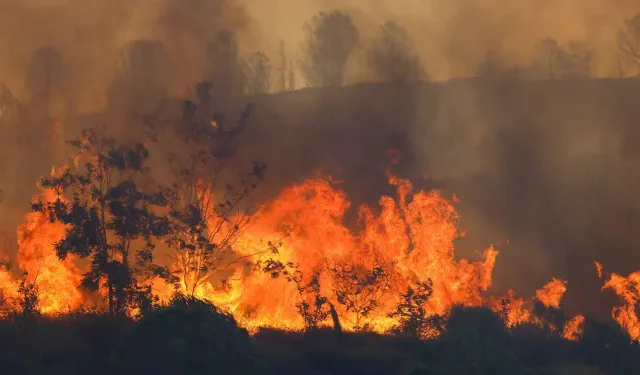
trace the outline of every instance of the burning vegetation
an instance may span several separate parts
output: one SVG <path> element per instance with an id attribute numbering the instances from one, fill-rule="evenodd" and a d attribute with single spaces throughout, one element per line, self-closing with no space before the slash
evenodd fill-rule
<path id="1" fill-rule="evenodd" d="M 385 333 L 417 322 L 430 325 L 435 318 L 446 319 L 454 306 L 480 307 L 487 306 L 504 315 L 507 327 L 526 323 L 547 324 L 567 338 L 578 339 L 584 318 L 579 316 L 559 326 L 541 319 L 527 304 L 540 303 L 544 308 L 558 310 L 567 284 L 556 278 L 537 291 L 534 302 L 526 303 L 511 291 L 503 298 L 488 294 L 498 250 L 488 247 L 477 262 L 455 258 L 455 240 L 462 236 L 458 226 L 459 217 L 452 203 L 436 191 L 414 191 L 411 183 L 388 172 L 389 183 L 397 188 L 397 197 L 381 196 L 378 207 L 360 206 L 356 231 L 345 226 L 344 217 L 351 203 L 330 176 L 318 175 L 286 189 L 273 200 L 250 212 L 241 210 L 240 203 L 257 184 L 263 169 L 256 165 L 242 192 L 226 185 L 227 193 L 216 199 L 214 181 L 192 176 L 171 188 L 160 188 L 149 182 L 145 161 L 149 153 L 143 145 L 124 146 L 88 130 L 81 139 L 71 143 L 79 150 L 72 166 L 58 169 L 40 182 L 42 193 L 34 199 L 33 212 L 26 215 L 19 231 L 18 267 L 25 274 L 22 279 L 4 273 L 1 288 L 9 306 L 18 310 L 21 284 L 30 285 L 37 296 L 34 307 L 40 314 L 53 315 L 75 311 L 87 300 L 105 307 L 110 315 L 125 314 L 135 316 L 150 305 L 169 301 L 175 292 L 209 301 L 233 314 L 240 325 L 252 331 L 267 327 L 289 330 L 305 330 L 333 324 L 350 331 L 364 330 Z M 636 314 L 632 310 L 616 308 L 614 316 L 634 336 Z M 169 264 L 162 265 L 153 261 L 160 246 L 170 252 Z M 437 327 L 411 327 L 422 336 L 433 336 Z M 614 274 L 606 287 L 633 283 Z M 627 302 L 633 306 L 636 297 L 628 296 Z M 397 153 L 390 162 L 398 163 Z"/>
<path id="2" fill-rule="evenodd" d="M 620 303 L 611 309 L 612 326 L 582 314 L 566 311 L 562 300 L 573 285 L 555 276 L 530 295 L 494 286 L 494 270 L 503 249 L 488 244 L 467 258 L 455 251 L 465 234 L 458 208 L 465 202 L 402 174 L 402 151 L 387 149 L 387 169 L 379 168 L 391 192 L 378 197 L 376 204 L 357 204 L 340 179 L 350 177 L 321 170 L 287 184 L 267 199 L 256 199 L 269 173 L 263 162 L 236 159 L 253 107 L 248 103 L 235 122 L 220 113 L 272 90 L 271 63 L 265 53 L 256 50 L 243 62 L 233 32 L 218 29 L 206 49 L 206 80 L 189 89 L 177 112 L 169 95 L 171 66 L 162 41 L 136 40 L 123 46 L 101 120 L 125 125 L 124 135 L 108 126 L 83 129 L 73 139 L 64 120 L 80 121 L 66 78 L 71 71 L 55 48 L 43 47 L 34 54 L 27 73 L 28 106 L 24 106 L 2 85 L 0 91 L 0 122 L 19 135 L 21 123 L 36 123 L 42 131 L 31 130 L 23 135 L 42 156 L 38 159 L 49 164 L 63 139 L 71 150 L 67 164 L 53 166 L 50 174 L 36 181 L 38 190 L 15 232 L 17 252 L 6 251 L 0 263 L 0 340 L 16 344 L 0 355 L 0 367 L 15 374 L 66 373 L 267 373 L 388 374 L 621 374 L 640 369 L 640 270 L 625 276 L 605 272 L 605 266 L 593 259 L 601 291 L 613 291 Z M 321 12 L 307 24 L 300 73 L 308 85 L 324 87 L 322 95 L 345 83 L 348 63 L 364 39 L 350 14 L 341 11 Z M 391 20 L 383 24 L 365 56 L 374 75 L 393 83 L 395 94 L 428 76 L 405 29 Z M 587 78 L 593 68 L 592 49 L 576 44 L 560 45 L 553 39 L 544 39 L 539 47 L 544 55 L 523 73 L 496 64 L 495 55 L 479 68 L 484 81 L 499 78 L 500 82 L 543 76 L 549 80 Z M 279 89 L 295 89 L 296 70 L 282 49 Z M 640 19 L 631 19 L 624 25 L 625 55 L 630 60 L 636 40 L 630 37 Z M 580 362 L 586 367 L 564 368 Z"/>

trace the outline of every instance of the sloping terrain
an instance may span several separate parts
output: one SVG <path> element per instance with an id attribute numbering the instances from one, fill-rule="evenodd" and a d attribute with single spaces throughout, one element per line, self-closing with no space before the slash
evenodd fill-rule
<path id="1" fill-rule="evenodd" d="M 591 80 L 536 82 L 491 82 L 479 80 L 457 80 L 443 83 L 407 85 L 370 84 L 343 88 L 311 89 L 253 98 L 255 105 L 240 152 L 245 163 L 250 158 L 265 162 L 269 167 L 264 193 L 267 198 L 289 184 L 322 169 L 333 175 L 355 204 L 362 202 L 375 203 L 381 193 L 392 193 L 384 174 L 388 161 L 385 151 L 391 147 L 399 148 L 405 157 L 396 172 L 411 179 L 420 187 L 436 187 L 461 198 L 462 226 L 470 232 L 461 243 L 460 256 L 468 256 L 490 243 L 495 243 L 501 251 L 495 275 L 496 287 L 508 285 L 526 294 L 553 275 L 568 279 L 567 308 L 605 316 L 609 315 L 609 309 L 600 310 L 595 300 L 608 297 L 599 293 L 600 285 L 592 262 L 597 259 L 613 272 L 628 273 L 640 264 L 638 220 L 638 171 L 640 110 L 637 105 L 640 82 L 632 80 Z"/>

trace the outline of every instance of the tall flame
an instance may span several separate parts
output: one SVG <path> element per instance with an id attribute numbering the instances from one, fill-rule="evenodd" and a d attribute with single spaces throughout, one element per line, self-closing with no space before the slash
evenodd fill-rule
<path id="1" fill-rule="evenodd" d="M 37 287 L 39 311 L 44 314 L 54 314 L 68 312 L 78 308 L 82 302 L 82 295 L 78 288 L 81 279 L 80 270 L 75 266 L 72 256 L 62 261 L 57 256 L 55 250 L 55 244 L 63 238 L 65 233 L 65 226 L 57 222 L 52 222 L 46 213 L 38 212 L 29 212 L 24 218 L 17 231 L 18 245 L 17 259 L 19 271 L 25 273 L 25 281 Z M 21 296 L 19 292 L 20 276 L 7 270 L 0 270 L 0 289 L 3 299 L 3 305 L 13 310 L 17 309 L 18 300 Z M 58 197 L 54 191 L 43 188 L 39 195 L 34 199 L 49 202 L 55 201 Z"/>
<path id="2" fill-rule="evenodd" d="M 636 307 L 640 301 L 640 271 L 636 271 L 626 277 L 613 273 L 610 276 L 609 280 L 606 281 L 602 289 L 612 289 L 622 300 L 623 304 L 614 308 L 612 314 L 613 318 L 626 330 L 631 338 L 636 341 L 640 341 L 640 320 L 636 311 Z"/>
<path id="3" fill-rule="evenodd" d="M 476 262 L 455 259 L 454 240 L 461 235 L 457 226 L 459 217 L 453 206 L 438 193 L 421 191 L 411 194 L 412 186 L 408 181 L 392 177 L 389 182 L 397 187 L 398 198 L 381 197 L 378 215 L 372 208 L 364 206 L 359 209 L 360 230 L 353 232 L 343 224 L 343 218 L 350 204 L 343 192 L 335 188 L 330 177 L 316 177 L 284 190 L 275 200 L 262 206 L 257 213 L 257 220 L 234 245 L 234 250 L 241 255 L 257 254 L 265 245 L 265 241 L 283 238 L 280 250 L 274 257 L 278 262 L 296 264 L 307 282 L 312 275 L 319 275 L 320 293 L 333 302 L 348 329 L 364 323 L 373 329 L 381 331 L 389 328 L 395 323 L 386 315 L 398 303 L 398 296 L 410 285 L 432 279 L 433 293 L 426 307 L 430 314 L 446 314 L 453 305 L 481 306 L 484 300 L 482 294 L 491 284 L 491 276 L 497 253 L 492 247 L 485 250 L 483 260 Z M 224 293 L 212 289 L 206 297 L 232 310 L 238 319 L 249 327 L 268 326 L 289 329 L 301 329 L 303 322 L 295 307 L 299 296 L 295 285 L 283 279 L 275 279 L 262 272 L 238 270 Z M 388 278 L 388 292 L 380 290 L 376 302 L 377 308 L 360 321 L 354 312 L 340 305 L 336 296 L 339 281 L 332 270 L 336 264 L 350 264 L 362 274 L 378 266 L 384 268 Z"/>
<path id="4" fill-rule="evenodd" d="M 66 229 L 64 225 L 57 222 L 52 223 L 46 213 L 32 212 L 25 216 L 23 222 L 18 228 L 18 250 L 17 259 L 21 270 L 27 272 L 29 281 L 37 286 L 39 293 L 39 303 L 40 311 L 45 314 L 59 313 L 73 310 L 80 306 L 83 297 L 78 289 L 81 276 L 71 257 L 61 261 L 56 255 L 54 244 L 61 240 L 64 236 Z M 55 201 L 59 197 L 51 190 L 43 190 L 41 200 L 51 202 Z"/>

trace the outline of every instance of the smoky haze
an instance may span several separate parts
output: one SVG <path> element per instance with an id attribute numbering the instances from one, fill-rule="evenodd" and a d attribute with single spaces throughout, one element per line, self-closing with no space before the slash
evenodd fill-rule
<path id="1" fill-rule="evenodd" d="M 634 194 L 640 188 L 634 174 L 638 166 L 635 143 L 639 134 L 635 127 L 640 117 L 635 105 L 640 86 L 633 81 L 601 79 L 619 76 L 617 34 L 623 22 L 640 10 L 640 3 L 628 0 L 512 0 L 341 1 L 121 0 L 0 0 L 0 80 L 22 104 L 28 105 L 27 68 L 34 53 L 41 47 L 51 46 L 60 53 L 66 95 L 74 97 L 75 113 L 84 116 L 64 123 L 58 139 L 72 137 L 80 127 L 106 125 L 116 134 L 132 131 L 125 124 L 103 119 L 123 46 L 139 39 L 160 41 L 167 55 L 167 97 L 182 98 L 189 87 L 206 76 L 206 45 L 222 30 L 233 30 L 237 37 L 240 57 L 261 49 L 271 60 L 274 71 L 283 65 L 278 56 L 283 44 L 288 60 L 297 61 L 304 36 L 302 25 L 319 12 L 338 8 L 351 14 L 363 41 L 348 62 L 346 84 L 380 80 L 366 65 L 365 51 L 381 24 L 392 19 L 407 30 L 427 76 L 433 81 L 472 76 L 491 52 L 506 66 L 525 66 L 540 56 L 539 41 L 550 36 L 562 44 L 571 42 L 586 43 L 594 50 L 591 78 L 570 81 L 502 82 L 469 80 L 407 85 L 357 85 L 345 88 L 299 90 L 241 100 L 236 108 L 251 100 L 256 106 L 236 164 L 240 169 L 251 159 L 263 160 L 270 168 L 261 198 L 269 199 L 284 187 L 321 169 L 337 174 L 355 203 L 375 203 L 381 193 L 393 193 L 385 183 L 386 149 L 396 146 L 405 156 L 398 172 L 427 188 L 436 187 L 461 197 L 462 226 L 470 233 L 461 243 L 460 255 L 474 257 L 474 252 L 494 242 L 501 251 L 496 270 L 496 289 L 513 287 L 527 296 L 553 276 L 569 279 L 567 301 L 575 310 L 606 315 L 593 301 L 601 298 L 593 261 L 600 260 L 608 271 L 627 273 L 639 264 L 637 222 L 639 203 Z M 66 150 L 59 141 L 44 145 L 38 135 L 52 130 L 31 119 L 5 131 L 2 141 L 3 222 L 11 233 L 28 207 L 37 176 L 47 173 L 51 164 L 66 162 Z M 51 158 L 39 156 L 42 147 L 56 150 Z M 295 88 L 303 89 L 304 81 L 297 71 Z"/>

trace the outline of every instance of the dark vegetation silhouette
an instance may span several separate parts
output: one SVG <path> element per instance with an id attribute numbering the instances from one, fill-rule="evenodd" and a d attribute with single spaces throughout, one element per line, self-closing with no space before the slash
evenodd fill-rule
<path id="1" fill-rule="evenodd" d="M 305 41 L 303 47 L 303 56 L 299 63 L 302 74 L 308 85 L 314 87 L 341 86 L 344 82 L 349 57 L 353 54 L 360 41 L 359 33 L 350 15 L 341 11 L 320 12 L 310 23 L 305 24 Z"/>
<path id="2" fill-rule="evenodd" d="M 540 68 L 549 79 L 570 78 L 584 78 L 589 77 L 592 71 L 592 59 L 593 53 L 588 45 L 580 43 L 570 43 L 565 46 L 559 45 L 557 41 L 551 38 L 548 38 L 541 41 L 539 46 L 541 53 Z"/>
<path id="3" fill-rule="evenodd" d="M 121 49 L 117 66 L 117 70 L 107 94 L 107 100 L 110 114 L 121 114 L 127 117 L 134 116 L 140 116 L 156 111 L 160 101 L 167 96 L 168 62 L 164 46 L 161 41 L 151 40 L 139 40 L 127 44 Z"/>
<path id="4" fill-rule="evenodd" d="M 215 38 L 207 44 L 205 68 L 205 80 L 213 83 L 213 101 L 222 108 L 227 108 L 233 100 L 243 93 L 243 89 L 245 85 L 245 77 L 243 70 L 243 64 L 239 56 L 237 40 L 235 34 L 230 30 L 223 30 L 218 33 Z"/>
<path id="5" fill-rule="evenodd" d="M 621 29 L 618 36 L 618 42 L 619 52 L 625 65 L 630 67 L 631 76 L 636 76 L 640 75 L 640 14 L 638 14 L 625 21 L 624 25 Z"/>
<path id="6" fill-rule="evenodd" d="M 245 75 L 246 77 L 246 88 L 245 90 L 249 95 L 264 94 L 270 91 L 271 85 L 271 73 L 272 69 L 270 59 L 261 51 L 257 51 L 250 54 L 247 62 Z"/>
<path id="7" fill-rule="evenodd" d="M 399 25 L 393 21 L 389 21 L 380 26 L 379 33 L 372 43 L 369 53 L 368 59 L 371 67 L 377 75 L 390 82 L 399 81 L 419 81 L 424 79 L 424 70 L 419 58 L 414 50 L 413 43 L 408 33 Z"/>
<path id="8" fill-rule="evenodd" d="M 53 47 L 44 47 L 37 50 L 31 58 L 28 64 L 26 79 L 26 88 L 30 106 L 32 112 L 42 119 L 48 119 L 52 113 L 53 99 L 61 97 L 63 87 L 65 80 L 62 58 L 58 52 Z"/>
<path id="9" fill-rule="evenodd" d="M 184 102 L 182 119 L 177 136 L 179 144 L 177 153 L 164 147 L 163 140 L 154 134 L 153 138 L 162 151 L 172 180 L 172 198 L 169 202 L 169 229 L 163 241 L 173 249 L 171 257 L 174 267 L 170 271 L 174 283 L 181 283 L 189 295 L 194 295 L 197 289 L 216 274 L 242 262 L 259 253 L 241 256 L 234 253 L 231 247 L 252 221 L 251 209 L 253 205 L 250 195 L 262 181 L 266 166 L 262 163 L 253 161 L 249 172 L 241 175 L 237 181 L 232 181 L 225 173 L 228 162 L 236 153 L 238 137 L 244 130 L 251 108 L 249 104 L 236 124 L 229 126 L 222 115 L 212 110 L 214 105 L 211 93 L 212 83 L 202 82 L 196 86 L 196 102 Z M 272 246 L 266 245 L 264 252 L 275 250 Z"/>
<path id="10" fill-rule="evenodd" d="M 57 176 L 43 179 L 41 183 L 42 188 L 51 189 L 61 196 L 54 202 L 36 202 L 33 206 L 34 211 L 46 213 L 54 221 L 68 225 L 65 237 L 55 245 L 57 255 L 64 260 L 69 253 L 90 259 L 90 270 L 84 275 L 83 284 L 89 291 L 96 292 L 102 289 L 106 290 L 108 298 L 108 313 L 112 315 L 125 314 L 133 308 L 148 308 L 151 288 L 140 285 L 136 275 L 143 275 L 148 277 L 163 276 L 161 267 L 156 266 L 153 261 L 154 240 L 165 236 L 169 230 L 169 223 L 167 219 L 154 213 L 154 209 L 168 206 L 169 198 L 165 192 L 143 189 L 148 150 L 141 144 L 125 146 L 92 130 L 86 130 L 80 139 L 70 142 L 82 157 L 79 169 L 68 167 Z M 68 202 L 62 196 L 70 196 Z"/>
<path id="11" fill-rule="evenodd" d="M 632 374 L 640 372 L 640 349 L 617 324 L 587 319 L 580 341 L 563 340 L 560 333 L 568 318 L 562 308 L 549 308 L 535 301 L 533 313 L 541 323 L 505 327 L 508 303 L 500 313 L 477 307 L 456 306 L 445 316 L 429 315 L 425 307 L 432 295 L 432 282 L 418 283 L 400 291 L 392 289 L 387 267 L 372 260 L 371 268 L 359 269 L 346 262 L 335 262 L 306 276 L 293 264 L 283 264 L 270 259 L 258 264 L 233 252 L 233 243 L 251 222 L 252 194 L 265 177 L 265 164 L 253 160 L 248 171 L 234 181 L 227 168 L 240 146 L 239 138 L 247 126 L 252 107 L 248 104 L 236 123 L 219 111 L 236 102 L 241 93 L 260 94 L 270 91 L 272 66 L 264 52 L 254 52 L 243 66 L 233 32 L 221 30 L 207 45 L 205 79 L 192 90 L 193 97 L 182 102 L 181 118 L 168 132 L 177 147 L 171 148 L 156 114 L 168 91 L 166 49 L 160 41 L 135 41 L 125 46 L 108 97 L 108 113 L 142 118 L 145 132 L 144 140 L 120 140 L 93 128 L 83 131 L 78 139 L 69 142 L 79 154 L 79 164 L 40 181 L 42 187 L 55 190 L 61 197 L 53 202 L 34 202 L 33 211 L 47 213 L 52 221 L 68 225 L 65 237 L 54 246 L 61 260 L 72 254 L 90 262 L 82 283 L 89 295 L 106 294 L 106 304 L 57 316 L 39 316 L 39 291 L 31 276 L 20 275 L 16 311 L 6 310 L 5 295 L 0 292 L 0 343 L 0 368 L 8 374 L 322 374 L 400 374 L 415 375 L 476 374 L 566 375 L 579 374 Z M 283 277 L 297 288 L 296 308 L 305 326 L 304 333 L 263 329 L 251 336 L 229 313 L 194 297 L 198 288 L 232 265 L 261 268 L 273 277 Z M 305 55 L 299 65 L 304 79 L 312 86 L 343 86 L 348 62 L 361 40 L 353 21 L 347 13 L 334 11 L 319 14 L 306 28 Z M 0 124 L 15 124 L 22 111 L 41 111 L 44 118 L 53 116 L 51 106 L 65 71 L 63 60 L 53 48 L 45 48 L 34 53 L 28 76 L 29 108 L 25 110 L 6 88 L 0 89 Z M 374 71 L 388 81 L 408 81 L 424 79 L 423 71 L 404 30 L 394 23 L 386 23 L 371 48 L 369 62 Z M 592 50 L 576 43 L 562 46 L 550 38 L 540 43 L 540 59 L 531 66 L 547 79 L 588 78 L 592 71 Z M 363 319 L 379 312 L 378 301 L 387 293 L 397 294 L 399 303 L 387 317 L 397 320 L 397 326 L 385 334 L 373 334 Z M 493 52 L 479 69 L 480 77 L 522 79 Z M 161 278 L 184 289 L 165 304 L 152 295 L 152 281 Z M 150 164 L 150 142 L 161 151 L 170 184 L 159 183 Z M 283 48 L 279 75 L 281 89 L 295 88 L 295 71 Z M 622 55 L 636 64 L 634 22 L 629 21 L 620 45 Z M 357 332 L 343 332 L 336 306 L 355 314 Z M 158 264 L 156 257 L 158 244 L 170 246 L 174 269 Z M 322 295 L 320 272 L 330 272 L 334 281 L 330 295 Z M 270 239 L 260 254 L 278 251 L 279 241 Z"/>

